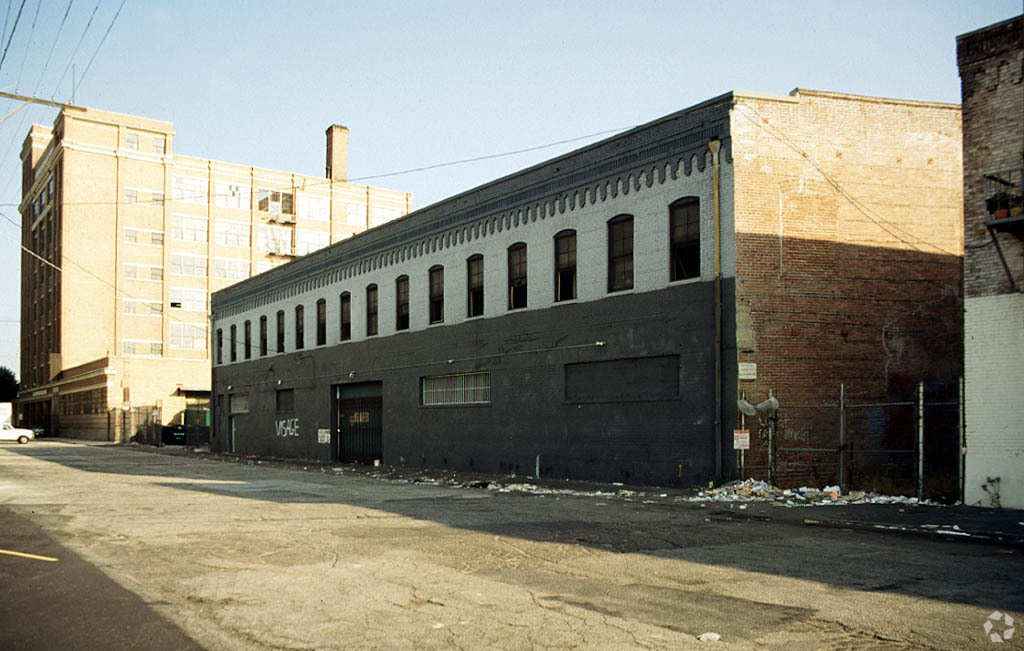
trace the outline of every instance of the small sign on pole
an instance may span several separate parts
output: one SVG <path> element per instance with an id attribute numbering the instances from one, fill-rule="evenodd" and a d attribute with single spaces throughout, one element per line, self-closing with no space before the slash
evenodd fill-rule
<path id="1" fill-rule="evenodd" d="M 745 450 L 750 449 L 750 430 L 734 430 L 734 450 Z"/>

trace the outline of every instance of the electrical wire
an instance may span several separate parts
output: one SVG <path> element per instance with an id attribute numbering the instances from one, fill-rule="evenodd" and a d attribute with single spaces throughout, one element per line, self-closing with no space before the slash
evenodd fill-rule
<path id="1" fill-rule="evenodd" d="M 33 95 L 37 93 L 43 79 L 50 63 L 57 44 L 59 42 L 62 31 L 65 24 L 74 0 L 69 0 L 55 37 L 42 70 L 33 91 Z"/>
<path id="2" fill-rule="evenodd" d="M 83 32 L 57 84 L 52 97 L 56 95 L 68 71 L 71 67 L 83 41 L 91 25 L 99 7 L 103 0 L 98 0 L 98 1 L 92 12 Z"/>
<path id="3" fill-rule="evenodd" d="M 42 0 L 37 0 L 37 5 L 31 26 L 27 44 L 31 45 L 38 17 L 42 2 Z M 15 88 L 19 88 L 24 71 L 25 64 L 28 58 L 29 47 L 25 47 L 25 55 L 22 59 L 22 62 L 19 71 Z"/>
<path id="4" fill-rule="evenodd" d="M 2 54 L 0 57 L 0 70 L 6 58 L 6 57 L 14 35 L 16 32 L 26 0 L 22 0 L 17 13 L 15 21 Z"/>
<path id="5" fill-rule="evenodd" d="M 829 185 L 849 202 L 856 209 L 870 221 L 894 238 L 902 242 L 917 251 L 926 252 L 914 240 L 947 255 L 958 255 L 903 229 L 889 221 L 875 215 L 858 199 L 849 192 L 832 176 L 825 170 L 823 166 L 798 145 L 781 130 L 773 126 L 760 112 L 743 104 L 737 103 L 736 107 L 742 111 L 753 124 L 784 144 L 798 154 L 817 170 Z"/>
<path id="6" fill-rule="evenodd" d="M 259 190 L 266 190 L 274 192 L 289 192 L 296 189 L 300 190 L 340 183 L 350 183 L 372 179 L 393 176 L 493 159 L 530 152 L 613 133 L 618 133 L 635 127 L 622 127 L 530 147 L 477 157 L 451 161 L 398 171 L 353 178 L 342 182 L 326 179 L 309 182 L 303 182 L 301 186 L 290 185 L 286 187 L 258 187 Z M 209 193 L 192 195 L 177 195 L 176 201 L 189 201 L 193 199 L 201 199 L 208 196 L 213 199 L 231 196 L 230 194 Z M 95 202 L 64 202 L 65 206 L 105 206 L 124 205 L 121 201 Z M 0 206 L 14 207 L 21 204 L 7 203 L 0 203 Z"/>
<path id="7" fill-rule="evenodd" d="M 80 87 L 93 62 L 113 27 L 127 0 L 122 0 L 122 1 L 117 10 L 107 29 L 96 48 L 85 69 L 74 88 Z"/>

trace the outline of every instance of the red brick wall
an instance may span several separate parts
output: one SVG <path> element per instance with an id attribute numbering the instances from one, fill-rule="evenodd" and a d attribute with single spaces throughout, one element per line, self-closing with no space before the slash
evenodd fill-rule
<path id="1" fill-rule="evenodd" d="M 984 221 L 991 217 L 986 213 L 983 176 L 998 171 L 1024 167 L 1024 80 L 1024 15 L 1019 17 L 958 37 L 958 62 L 962 84 L 963 112 L 965 228 L 965 290 L 967 298 L 1011 292 L 1010 275 L 1014 278 L 1019 291 L 1024 285 L 1024 247 L 1019 236 L 1003 232 L 996 236 L 1010 272 L 1009 277 Z"/>
<path id="2" fill-rule="evenodd" d="M 731 128 L 735 181 L 735 223 L 738 362 L 757 363 L 757 380 L 738 383 L 752 403 L 764 399 L 771 388 L 784 406 L 837 401 L 841 383 L 850 402 L 913 399 L 916 381 L 949 381 L 954 387 L 962 371 L 961 278 L 962 249 L 961 127 L 959 107 L 953 105 L 878 99 L 802 90 L 788 99 L 737 95 Z M 792 446 L 825 447 L 837 444 L 837 424 L 819 422 L 789 442 Z M 795 470 L 789 483 L 814 482 L 816 477 Z M 747 464 L 757 465 L 759 453 L 753 452 Z M 828 481 L 826 472 L 816 479 Z"/>

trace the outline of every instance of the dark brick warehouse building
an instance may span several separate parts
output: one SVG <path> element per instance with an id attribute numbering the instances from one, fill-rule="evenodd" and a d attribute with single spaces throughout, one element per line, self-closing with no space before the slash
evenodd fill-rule
<path id="1" fill-rule="evenodd" d="M 737 473 L 732 435 L 740 420 L 736 401 L 742 393 L 757 402 L 772 391 L 784 405 L 825 399 L 842 383 L 849 395 L 865 400 L 896 399 L 919 380 L 956 381 L 961 372 L 961 262 L 963 249 L 960 106 L 799 90 L 786 97 L 732 92 L 437 203 L 213 294 L 214 448 L 248 454 L 442 468 L 653 484 L 691 485 Z M 747 474 L 767 474 L 766 449 L 756 424 L 746 462 Z M 807 470 L 798 464 L 779 470 L 779 483 L 803 481 Z"/>

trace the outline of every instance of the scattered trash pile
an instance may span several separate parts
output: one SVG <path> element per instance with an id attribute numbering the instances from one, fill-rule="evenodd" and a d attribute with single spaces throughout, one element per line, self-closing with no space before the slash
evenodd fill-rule
<path id="1" fill-rule="evenodd" d="M 734 481 L 717 488 L 702 489 L 696 495 L 684 499 L 693 502 L 773 502 L 783 506 L 798 506 L 856 504 L 894 504 L 917 505 L 939 505 L 928 500 L 919 500 L 915 497 L 881 495 L 873 492 L 858 491 L 842 492 L 839 486 L 827 486 L 821 489 L 804 487 L 797 489 L 782 489 L 771 485 L 763 480 L 748 479 L 741 481 Z"/>

